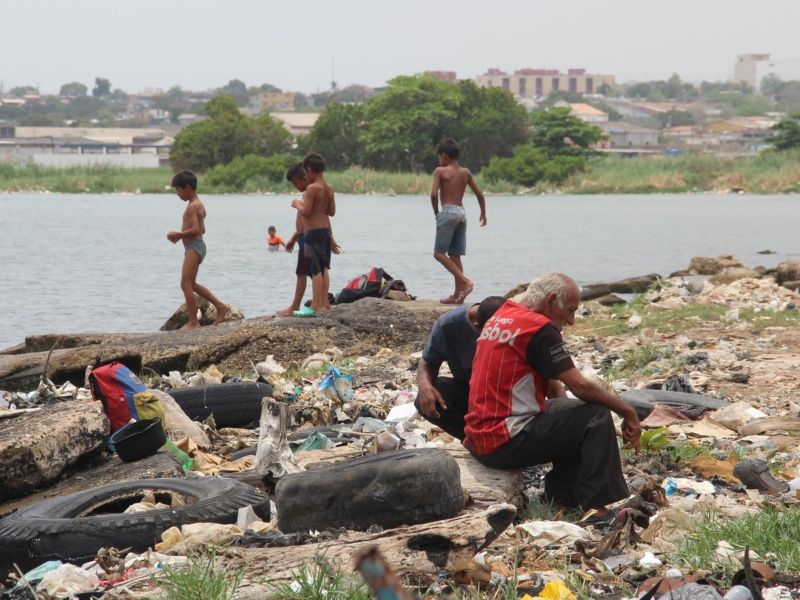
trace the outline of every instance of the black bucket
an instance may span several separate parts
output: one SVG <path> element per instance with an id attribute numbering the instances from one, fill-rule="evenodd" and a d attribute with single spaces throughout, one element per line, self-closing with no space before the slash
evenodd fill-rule
<path id="1" fill-rule="evenodd" d="M 154 454 L 166 443 L 167 439 L 159 417 L 141 420 L 127 425 L 113 434 L 110 440 L 114 446 L 120 459 L 126 462 L 133 462 Z"/>

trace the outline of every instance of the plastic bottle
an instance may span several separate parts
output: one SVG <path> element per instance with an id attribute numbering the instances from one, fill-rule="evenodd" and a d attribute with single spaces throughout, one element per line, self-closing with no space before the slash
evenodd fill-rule
<path id="1" fill-rule="evenodd" d="M 193 459 L 187 454 L 181 450 L 174 444 L 172 440 L 167 440 L 163 447 L 165 449 L 172 453 L 177 459 L 181 465 L 184 472 L 191 470 L 194 466 Z"/>

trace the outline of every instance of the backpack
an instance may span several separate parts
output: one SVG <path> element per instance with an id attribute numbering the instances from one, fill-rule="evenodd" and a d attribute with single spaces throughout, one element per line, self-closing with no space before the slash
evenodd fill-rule
<path id="1" fill-rule="evenodd" d="M 132 419 L 139 420 L 139 416 L 134 398 L 136 394 L 147 391 L 147 388 L 130 369 L 118 361 L 94 368 L 89 375 L 90 389 L 93 399 L 102 403 L 104 412 L 109 419 L 112 433 L 128 424 Z"/>
<path id="2" fill-rule="evenodd" d="M 372 267 L 369 272 L 361 275 L 351 280 L 339 293 L 336 298 L 336 304 L 350 303 L 365 297 L 384 297 L 391 288 L 395 280 L 382 268 Z"/>

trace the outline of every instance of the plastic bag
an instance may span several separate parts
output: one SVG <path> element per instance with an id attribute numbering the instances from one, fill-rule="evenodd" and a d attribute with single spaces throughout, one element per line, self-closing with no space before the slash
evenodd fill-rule
<path id="1" fill-rule="evenodd" d="M 151 390 L 157 397 L 164 409 L 166 417 L 166 421 L 164 429 L 167 435 L 171 440 L 176 441 L 188 436 L 197 446 L 207 448 L 211 446 L 210 440 L 200 426 L 189 418 L 183 411 L 174 399 L 168 394 L 160 390 Z"/>
<path id="2" fill-rule="evenodd" d="M 322 379 L 317 386 L 320 391 L 332 400 L 336 400 L 342 403 L 353 401 L 354 395 L 352 388 L 353 375 L 347 374 L 342 374 L 337 367 L 330 367 L 326 375 Z"/>

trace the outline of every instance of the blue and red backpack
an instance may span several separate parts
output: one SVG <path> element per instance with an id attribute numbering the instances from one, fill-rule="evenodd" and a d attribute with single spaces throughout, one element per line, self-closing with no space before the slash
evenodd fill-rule
<path id="1" fill-rule="evenodd" d="M 128 424 L 132 420 L 140 420 L 134 401 L 134 395 L 148 389 L 129 368 L 118 362 L 113 362 L 93 369 L 89 377 L 90 388 L 93 398 L 102 403 L 104 411 L 110 422 L 110 429 L 112 433 Z"/>
<path id="2" fill-rule="evenodd" d="M 340 291 L 336 298 L 336 304 L 350 303 L 362 298 L 369 297 L 385 297 L 387 292 L 391 289 L 396 282 L 383 268 L 373 267 L 368 272 L 353 279 Z"/>

